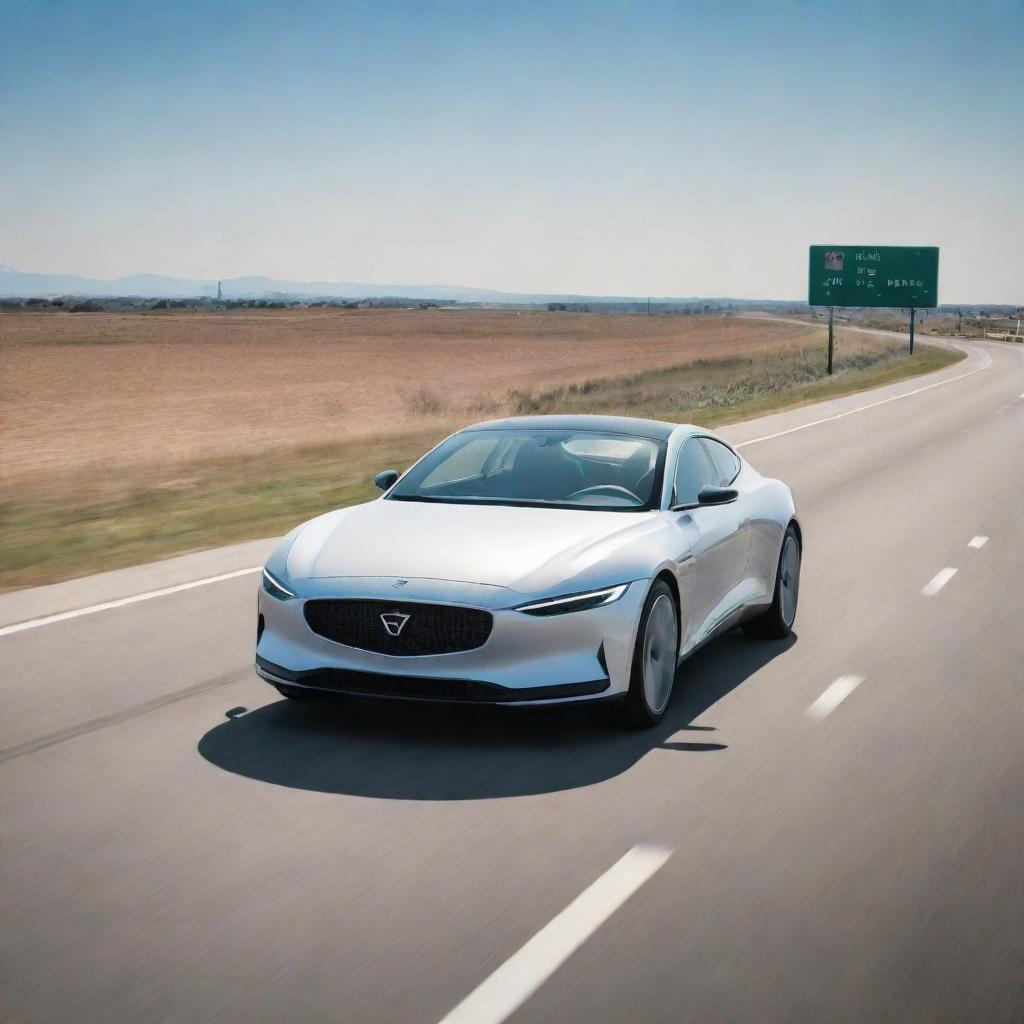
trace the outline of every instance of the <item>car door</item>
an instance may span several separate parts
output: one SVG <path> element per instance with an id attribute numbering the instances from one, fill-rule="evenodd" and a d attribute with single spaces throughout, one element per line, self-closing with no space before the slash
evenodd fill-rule
<path id="1" fill-rule="evenodd" d="M 741 602 L 738 596 L 746 567 L 748 536 L 742 525 L 742 513 L 735 501 L 727 504 L 684 508 L 674 512 L 678 526 L 687 537 L 691 558 L 686 568 L 690 578 L 679 586 L 684 597 L 683 650 L 703 640 Z M 693 436 L 682 445 L 678 454 L 674 473 L 671 506 L 695 506 L 701 488 L 706 485 L 718 486 L 722 475 L 713 462 L 702 439 Z"/>

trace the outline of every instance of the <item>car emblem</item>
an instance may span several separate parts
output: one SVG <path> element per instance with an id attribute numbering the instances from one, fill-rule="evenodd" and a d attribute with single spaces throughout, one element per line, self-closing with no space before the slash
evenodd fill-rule
<path id="1" fill-rule="evenodd" d="M 386 613 L 381 614 L 380 618 L 388 634 L 393 637 L 398 637 L 402 631 L 410 617 L 409 615 L 397 612 Z"/>
<path id="2" fill-rule="evenodd" d="M 393 585 L 394 588 L 400 588 L 406 585 L 410 581 L 407 579 L 398 579 Z"/>

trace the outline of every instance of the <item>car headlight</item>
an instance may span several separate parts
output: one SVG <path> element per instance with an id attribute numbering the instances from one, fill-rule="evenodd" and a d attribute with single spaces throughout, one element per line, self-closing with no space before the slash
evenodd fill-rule
<path id="1" fill-rule="evenodd" d="M 264 568 L 262 572 L 262 586 L 265 591 L 273 597 L 279 600 L 287 600 L 296 597 L 297 595 L 269 572 Z"/>
<path id="2" fill-rule="evenodd" d="M 591 609 L 612 603 L 622 597 L 628 588 L 629 583 L 597 590 L 538 601 L 518 606 L 513 610 L 536 616 L 546 616 L 563 614 Z"/>

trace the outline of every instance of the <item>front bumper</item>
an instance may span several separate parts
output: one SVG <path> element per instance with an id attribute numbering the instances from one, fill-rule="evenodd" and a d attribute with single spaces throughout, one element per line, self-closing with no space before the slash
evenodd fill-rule
<path id="1" fill-rule="evenodd" d="M 624 695 L 628 688 L 635 632 L 647 588 L 635 582 L 620 599 L 608 605 L 575 613 L 539 617 L 512 610 L 509 605 L 523 603 L 528 597 L 497 587 L 432 580 L 411 580 L 401 591 L 401 602 L 440 603 L 487 609 L 493 616 L 493 628 L 485 644 L 472 650 L 422 656 L 394 656 L 346 646 L 312 632 L 303 613 L 304 600 L 323 597 L 394 598 L 393 581 L 371 578 L 304 581 L 303 596 L 282 602 L 259 590 L 261 626 L 256 655 L 256 672 L 269 683 L 358 695 L 404 699 L 528 705 L 584 701 Z"/>

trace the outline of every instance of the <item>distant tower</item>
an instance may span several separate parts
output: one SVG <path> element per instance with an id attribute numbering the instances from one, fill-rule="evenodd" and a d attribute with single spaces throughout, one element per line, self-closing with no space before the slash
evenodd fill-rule
<path id="1" fill-rule="evenodd" d="M 217 301 L 220 302 L 222 301 L 222 282 L 218 279 L 217 288 Z"/>

